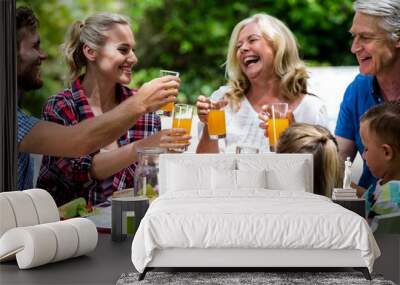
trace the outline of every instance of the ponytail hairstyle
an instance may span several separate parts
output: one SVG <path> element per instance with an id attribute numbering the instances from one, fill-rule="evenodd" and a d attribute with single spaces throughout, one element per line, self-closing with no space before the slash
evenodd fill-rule
<path id="1" fill-rule="evenodd" d="M 295 123 L 282 133 L 277 148 L 277 153 L 313 153 L 314 175 L 314 193 L 330 197 L 332 193 L 332 189 L 339 186 L 341 181 L 341 170 L 338 149 L 338 145 L 334 136 L 324 127 L 317 125 L 313 125 L 302 123 Z"/>
<path id="2" fill-rule="evenodd" d="M 124 16 L 117 14 L 104 12 L 94 14 L 86 19 L 85 21 L 75 21 L 69 29 L 61 48 L 64 59 L 68 66 L 69 70 L 69 80 L 73 81 L 79 76 L 87 64 L 87 60 L 83 52 L 83 48 L 84 44 L 95 50 L 97 50 L 104 45 L 106 38 L 105 32 L 111 29 L 114 24 L 124 24 L 129 25 L 129 20 Z"/>

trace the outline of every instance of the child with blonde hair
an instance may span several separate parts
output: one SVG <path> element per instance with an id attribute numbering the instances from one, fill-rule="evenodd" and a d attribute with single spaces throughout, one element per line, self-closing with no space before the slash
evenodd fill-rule
<path id="1" fill-rule="evenodd" d="M 338 146 L 334 136 L 330 132 L 327 128 L 321 126 L 302 123 L 295 123 L 282 133 L 277 146 L 277 153 L 313 153 L 314 175 L 314 193 L 326 196 L 331 197 L 333 187 L 338 187 L 341 180 L 341 174 L 340 161 L 338 151 Z"/>
<path id="2" fill-rule="evenodd" d="M 368 217 L 370 218 L 380 214 L 387 214 L 395 212 L 400 212 L 400 101 L 392 101 L 378 105 L 368 110 L 361 119 L 360 130 L 360 134 L 364 148 L 363 157 L 372 173 L 378 180 L 377 184 L 369 187 L 365 194 Z"/>

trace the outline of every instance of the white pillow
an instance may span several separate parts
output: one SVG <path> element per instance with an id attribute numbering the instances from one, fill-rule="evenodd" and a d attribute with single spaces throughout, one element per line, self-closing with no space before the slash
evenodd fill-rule
<path id="1" fill-rule="evenodd" d="M 267 171 L 264 169 L 260 170 L 237 170 L 236 173 L 237 188 L 267 188 Z"/>
<path id="2" fill-rule="evenodd" d="M 304 163 L 294 163 L 284 171 L 281 169 L 274 168 L 268 169 L 266 173 L 267 175 L 267 189 L 279 190 L 300 191 L 306 191 L 306 185 L 308 185 L 306 179 L 307 175 L 306 170 Z"/>
<path id="3" fill-rule="evenodd" d="M 267 188 L 266 170 L 236 170 L 220 169 L 212 168 L 211 172 L 212 182 L 212 190 L 229 190 L 231 191 L 246 188 Z"/>
<path id="4" fill-rule="evenodd" d="M 253 171 L 255 173 L 261 169 L 265 169 L 266 181 L 266 189 L 277 190 L 302 191 L 312 191 L 312 154 L 271 154 L 263 156 L 263 155 L 250 158 L 243 156 L 239 156 L 237 160 L 238 169 L 241 170 Z"/>
<path id="5" fill-rule="evenodd" d="M 181 156 L 181 159 L 177 159 L 174 161 L 169 161 L 164 166 L 167 171 L 166 183 L 167 187 L 166 191 L 204 190 L 210 190 L 214 189 L 212 180 L 213 170 L 214 169 L 219 173 L 231 172 L 235 167 L 236 161 L 231 158 L 217 157 L 209 158 L 206 156 L 201 156 L 197 155 L 198 157 Z M 219 186 L 224 187 L 225 181 L 218 180 L 222 183 L 217 183 Z"/>
<path id="6" fill-rule="evenodd" d="M 168 171 L 167 184 L 168 191 L 183 191 L 192 189 L 211 189 L 211 174 L 210 167 L 189 165 L 174 163 L 170 163 Z"/>
<path id="7" fill-rule="evenodd" d="M 212 180 L 211 186 L 212 190 L 222 190 L 220 189 L 228 190 L 233 191 L 231 190 L 236 190 L 236 170 L 228 169 L 219 169 L 212 167 L 211 170 L 211 182 Z"/>

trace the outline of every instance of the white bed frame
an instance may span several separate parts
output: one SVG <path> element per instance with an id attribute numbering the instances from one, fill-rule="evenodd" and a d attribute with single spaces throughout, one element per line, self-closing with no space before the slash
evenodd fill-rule
<path id="1" fill-rule="evenodd" d="M 365 263 L 362 258 L 359 250 L 337 250 L 315 249 L 240 249 L 236 248 L 226 249 L 218 249 L 212 248 L 208 249 L 178 248 L 170 248 L 172 249 L 155 250 L 153 259 L 148 265 L 148 267 L 237 267 L 241 268 L 246 267 L 365 267 Z"/>
<path id="2" fill-rule="evenodd" d="M 351 267 L 362 272 L 367 280 L 371 280 L 371 277 L 359 250 L 339 250 L 317 249 L 248 249 L 228 248 L 218 249 L 169 248 L 155 250 L 153 258 L 139 277 L 141 281 L 147 272 L 156 268 L 186 268 L 190 267 L 199 268 L 237 268 L 240 272 L 245 268 L 294 268 L 298 267 L 303 268 L 336 268 Z M 181 163 L 185 161 L 189 161 L 194 164 L 211 165 L 216 161 L 222 159 L 238 159 L 247 161 L 256 168 L 262 163 L 265 168 L 274 167 L 278 161 L 287 161 L 294 162 L 304 161 L 305 173 L 306 177 L 303 181 L 304 185 L 299 185 L 299 189 L 304 189 L 308 192 L 313 192 L 313 164 L 312 155 L 308 154 L 276 154 L 272 153 L 263 155 L 207 154 L 200 155 L 188 154 L 183 154 L 177 155 L 165 154 L 160 157 L 160 194 L 165 193 L 171 185 L 168 180 L 168 168 L 171 163 Z M 296 175 L 289 170 L 285 174 L 285 179 L 289 180 Z"/>

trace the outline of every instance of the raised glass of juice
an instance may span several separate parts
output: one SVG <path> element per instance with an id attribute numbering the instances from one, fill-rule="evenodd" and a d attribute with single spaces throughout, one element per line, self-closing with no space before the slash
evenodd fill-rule
<path id="1" fill-rule="evenodd" d="M 268 105 L 268 109 L 269 117 L 267 124 L 267 135 L 269 140 L 270 150 L 274 152 L 276 151 L 276 147 L 280 137 L 281 133 L 289 127 L 288 108 L 288 103 L 273 103 Z"/>
<path id="2" fill-rule="evenodd" d="M 174 102 L 171 102 L 161 107 L 160 112 L 156 112 L 160 115 L 168 116 L 169 117 L 171 116 L 174 109 Z M 179 72 L 168 70 L 160 70 L 160 77 L 170 75 L 174 76 L 179 77 Z"/>
<path id="3" fill-rule="evenodd" d="M 185 129 L 185 135 L 190 135 L 191 133 L 191 127 L 192 123 L 193 111 L 194 110 L 193 106 L 185 104 L 175 104 L 173 115 L 172 128 L 181 128 Z M 187 150 L 186 146 L 184 149 L 173 149 L 176 151 L 181 152 Z M 184 143 L 186 142 L 185 140 Z"/>
<path id="4" fill-rule="evenodd" d="M 226 136 L 226 130 L 225 113 L 224 108 L 222 102 L 212 102 L 211 104 L 211 108 L 208 114 L 207 122 L 207 126 L 210 139 L 216 140 L 221 138 L 225 138 Z"/>

